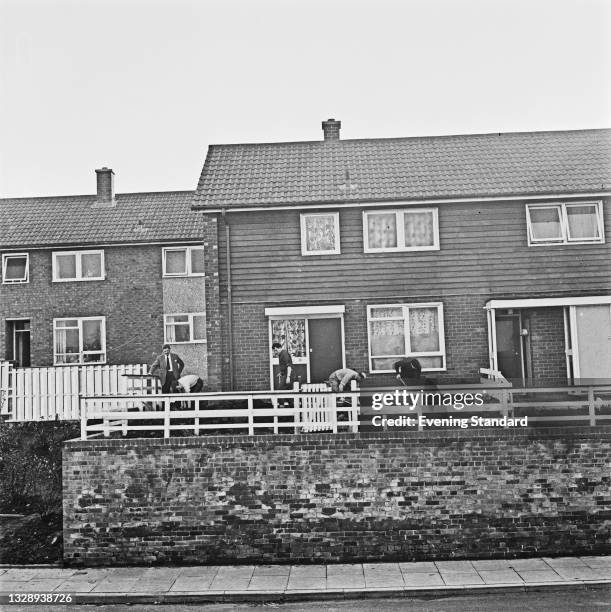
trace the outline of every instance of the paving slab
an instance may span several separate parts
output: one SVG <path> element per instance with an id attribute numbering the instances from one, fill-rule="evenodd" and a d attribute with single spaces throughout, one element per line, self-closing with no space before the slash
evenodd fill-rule
<path id="1" fill-rule="evenodd" d="M 564 557 L 554 558 L 544 557 L 543 561 L 553 568 L 562 567 L 584 567 L 586 564 L 580 559 L 576 557 Z"/>
<path id="2" fill-rule="evenodd" d="M 444 571 L 453 572 L 473 572 L 474 568 L 471 561 L 436 561 L 435 564 L 438 570 L 442 572 Z"/>
<path id="3" fill-rule="evenodd" d="M 220 566 L 189 566 L 185 567 L 180 567 L 180 577 L 199 576 L 210 576 L 214 577 L 218 572 Z"/>
<path id="4" fill-rule="evenodd" d="M 65 581 L 61 579 L 40 579 L 42 580 L 21 582 L 18 592 L 37 592 L 39 593 L 55 591 L 58 586 Z M 0 590 L 6 592 L 4 584 L 0 584 Z"/>
<path id="5" fill-rule="evenodd" d="M 262 566 L 256 566 L 254 571 L 253 576 L 261 576 L 265 575 L 280 576 L 288 576 L 290 573 L 290 566 L 284 565 L 264 565 Z"/>
<path id="6" fill-rule="evenodd" d="M 482 570 L 490 571 L 501 570 L 506 570 L 511 568 L 511 560 L 503 559 L 497 560 L 476 560 L 472 561 L 472 565 L 477 571 Z"/>
<path id="7" fill-rule="evenodd" d="M 420 573 L 418 572 L 426 573 L 437 572 L 437 568 L 434 562 L 409 562 L 405 563 L 399 563 L 400 570 L 404 573 Z"/>
<path id="8" fill-rule="evenodd" d="M 76 570 L 72 569 L 50 568 L 40 568 L 35 570 L 34 569 L 35 574 L 33 580 L 41 579 L 45 579 L 62 578 L 65 580 L 69 578 L 75 574 Z"/>
<path id="9" fill-rule="evenodd" d="M 530 559 L 516 559 L 510 560 L 510 567 L 519 572 L 523 570 L 532 571 L 550 571 L 550 566 L 545 563 L 542 559 L 538 558 L 532 558 Z"/>
<path id="10" fill-rule="evenodd" d="M 590 567 L 611 567 L 611 556 L 603 557 L 585 556 L 579 558 L 586 564 Z"/>
<path id="11" fill-rule="evenodd" d="M 485 584 L 524 584 L 521 576 L 511 569 L 503 569 L 501 570 L 479 570 L 479 573 Z"/>
<path id="12" fill-rule="evenodd" d="M 236 578 L 226 575 L 221 575 L 220 572 L 214 578 L 210 586 L 210 590 L 235 591 L 246 591 L 250 582 L 250 578 Z"/>
<path id="13" fill-rule="evenodd" d="M 96 585 L 95 581 L 90 582 L 84 581 L 69 581 L 71 580 L 60 583 L 53 591 L 64 593 L 84 593 L 91 592 Z"/>
<path id="14" fill-rule="evenodd" d="M 569 580 L 578 580 L 585 581 L 611 579 L 611 567 L 607 568 L 591 568 L 587 566 L 579 567 L 572 567 L 569 566 L 565 567 L 556 567 L 555 570 L 562 578 Z"/>
<path id="15" fill-rule="evenodd" d="M 446 585 L 451 586 L 460 586 L 467 585 L 484 584 L 483 580 L 477 572 L 473 571 L 474 572 L 441 572 L 441 576 Z"/>
<path id="16" fill-rule="evenodd" d="M 269 591 L 282 591 L 287 587 L 289 576 L 287 575 L 274 575 L 265 574 L 263 575 L 254 575 L 251 580 L 248 586 L 248 590 Z"/>
<path id="17" fill-rule="evenodd" d="M 553 570 L 549 569 L 547 570 L 516 570 L 525 583 L 551 583 L 565 580 Z"/>
<path id="18" fill-rule="evenodd" d="M 427 573 L 421 572 L 416 572 L 414 573 L 404 573 L 403 578 L 404 582 L 407 587 L 425 587 L 444 586 L 445 584 L 440 574 L 436 572 L 431 572 Z"/>
<path id="19" fill-rule="evenodd" d="M 179 592 L 205 591 L 209 590 L 214 579 L 214 575 L 205 575 L 203 576 L 179 576 L 169 589 L 172 592 Z"/>
<path id="20" fill-rule="evenodd" d="M 309 576 L 295 576 L 292 571 L 287 586 L 287 590 L 326 590 L 327 586 L 326 581 L 327 579 L 323 577 Z"/>
<path id="21" fill-rule="evenodd" d="M 366 584 L 365 579 L 362 573 L 355 573 L 351 575 L 338 573 L 327 576 L 327 589 L 362 589 L 366 588 Z"/>
<path id="22" fill-rule="evenodd" d="M 242 580 L 246 579 L 250 580 L 254 572 L 255 566 L 221 566 L 216 574 L 216 578 L 221 579 L 226 579 Z"/>
<path id="23" fill-rule="evenodd" d="M 36 570 L 32 569 L 11 568 L 6 571 L 1 580 L 3 581 L 5 580 L 11 582 L 26 582 L 32 579 L 36 574 Z"/>
<path id="24" fill-rule="evenodd" d="M 304 566 L 290 566 L 290 577 L 300 578 L 303 577 L 308 577 L 325 578 L 328 571 L 332 568 L 339 567 L 341 566 L 308 565 Z M 362 569 L 359 564 L 359 570 L 362 575 Z"/>

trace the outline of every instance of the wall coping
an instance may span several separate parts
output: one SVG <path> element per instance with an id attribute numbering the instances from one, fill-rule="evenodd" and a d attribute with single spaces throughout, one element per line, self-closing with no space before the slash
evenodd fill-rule
<path id="1" fill-rule="evenodd" d="M 471 440 L 538 439 L 611 439 L 611 425 L 593 427 L 585 426 L 529 428 L 502 428 L 413 431 L 409 430 L 349 433 L 331 433 L 325 432 L 298 434 L 234 435 L 197 436 L 165 438 L 126 438 L 81 440 L 77 439 L 66 441 L 63 446 L 65 451 L 120 449 L 139 447 L 166 447 L 243 446 L 274 445 L 292 444 L 297 446 L 309 443 L 323 443 L 327 445 L 338 443 L 346 444 L 352 441 L 359 441 L 381 443 L 403 440 L 411 442 Z"/>

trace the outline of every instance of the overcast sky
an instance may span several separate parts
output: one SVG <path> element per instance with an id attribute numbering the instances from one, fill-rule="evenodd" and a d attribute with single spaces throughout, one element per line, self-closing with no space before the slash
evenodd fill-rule
<path id="1" fill-rule="evenodd" d="M 117 192 L 195 189 L 209 143 L 321 140 L 321 120 L 331 117 L 342 120 L 342 138 L 396 137 L 445 134 L 596 128 L 611 126 L 611 0 L 44 0 L 0 0 L 0 193 L 1 197 L 84 194 L 95 192 L 95 167 L 113 167 Z"/>

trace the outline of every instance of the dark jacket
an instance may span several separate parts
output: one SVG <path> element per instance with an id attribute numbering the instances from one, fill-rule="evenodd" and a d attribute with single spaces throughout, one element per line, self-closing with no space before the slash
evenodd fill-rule
<path id="1" fill-rule="evenodd" d="M 156 359 L 150 367 L 150 374 L 158 376 L 160 379 L 163 386 L 166 383 L 167 367 L 166 355 L 162 353 Z M 184 367 L 184 363 L 180 357 L 177 354 L 170 352 L 169 356 L 170 358 L 175 379 L 179 378 Z"/>

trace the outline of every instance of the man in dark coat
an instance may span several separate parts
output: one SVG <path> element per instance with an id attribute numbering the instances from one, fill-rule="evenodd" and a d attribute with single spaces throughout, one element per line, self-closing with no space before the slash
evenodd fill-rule
<path id="1" fill-rule="evenodd" d="M 174 393 L 176 389 L 176 385 L 184 367 L 184 363 L 180 357 L 176 354 L 171 352 L 171 346 L 165 343 L 162 348 L 162 354 L 157 357 L 150 368 L 150 374 L 158 376 L 162 384 L 162 393 Z"/>

